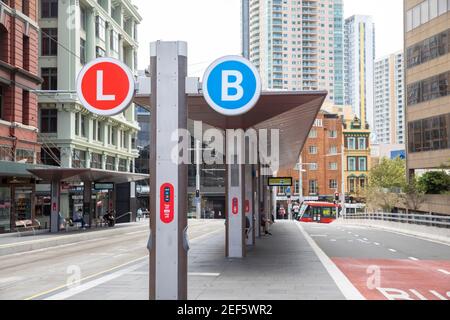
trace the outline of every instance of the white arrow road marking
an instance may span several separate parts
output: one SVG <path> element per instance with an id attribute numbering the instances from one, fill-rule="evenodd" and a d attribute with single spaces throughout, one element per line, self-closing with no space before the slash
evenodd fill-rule
<path id="1" fill-rule="evenodd" d="M 380 244 L 381 243 L 374 242 L 374 245 L 379 246 Z"/>
<path id="2" fill-rule="evenodd" d="M 390 248 L 389 251 L 393 252 L 397 252 L 397 250 L 393 249 Z"/>
<path id="3" fill-rule="evenodd" d="M 447 271 L 443 269 L 438 269 L 438 271 L 445 274 L 446 275 L 450 275 L 450 272 Z"/>
<path id="4" fill-rule="evenodd" d="M 315 235 L 311 235 L 311 237 L 328 237 L 328 235 L 317 234 Z"/>
<path id="5" fill-rule="evenodd" d="M 418 261 L 420 260 L 414 257 L 409 257 L 410 260 L 414 261 Z"/>

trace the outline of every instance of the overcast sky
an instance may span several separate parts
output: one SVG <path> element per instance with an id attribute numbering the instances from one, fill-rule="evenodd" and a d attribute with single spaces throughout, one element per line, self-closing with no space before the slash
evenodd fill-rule
<path id="1" fill-rule="evenodd" d="M 147 67 L 149 63 L 149 42 L 157 40 L 183 40 L 188 42 L 189 76 L 201 76 L 209 63 L 222 56 L 241 53 L 241 32 L 240 21 L 241 9 L 240 0 L 132 0 L 138 7 L 143 20 L 139 28 L 139 70 Z M 357 14 L 373 15 L 376 29 L 376 56 L 379 57 L 402 49 L 403 43 L 403 0 L 344 0 L 344 18 Z"/>

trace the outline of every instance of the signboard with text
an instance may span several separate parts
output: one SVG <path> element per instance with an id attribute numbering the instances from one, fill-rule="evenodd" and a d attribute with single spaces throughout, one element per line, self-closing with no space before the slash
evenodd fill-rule
<path id="1" fill-rule="evenodd" d="M 289 186 L 289 187 L 293 185 L 293 182 L 292 177 L 269 177 L 268 180 L 268 186 L 273 187 L 280 187 Z"/>

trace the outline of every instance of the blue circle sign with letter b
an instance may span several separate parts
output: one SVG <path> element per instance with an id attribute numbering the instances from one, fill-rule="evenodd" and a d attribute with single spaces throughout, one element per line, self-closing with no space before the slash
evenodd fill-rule
<path id="1" fill-rule="evenodd" d="M 203 78 L 203 93 L 207 102 L 213 109 L 222 114 L 229 116 L 234 116 L 244 114 L 254 107 L 258 101 L 261 93 L 261 80 L 258 72 L 254 65 L 245 58 L 238 56 L 225 56 L 213 62 L 207 69 Z"/>

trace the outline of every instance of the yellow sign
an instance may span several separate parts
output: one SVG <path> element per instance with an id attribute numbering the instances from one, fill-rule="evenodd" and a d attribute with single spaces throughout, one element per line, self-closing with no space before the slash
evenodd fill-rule
<path id="1" fill-rule="evenodd" d="M 276 187 L 285 186 L 292 186 L 292 178 L 290 177 L 269 177 L 268 180 L 268 185 L 271 186 L 278 186 Z"/>

